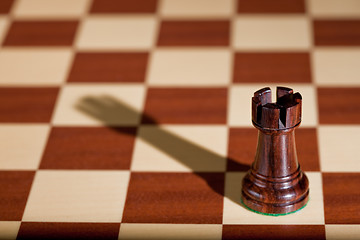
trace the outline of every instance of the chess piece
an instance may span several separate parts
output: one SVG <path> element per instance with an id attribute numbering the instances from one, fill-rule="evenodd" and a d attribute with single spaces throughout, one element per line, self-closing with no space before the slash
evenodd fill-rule
<path id="1" fill-rule="evenodd" d="M 261 213 L 279 215 L 290 213 L 298 210 L 305 206 L 308 200 L 309 190 L 307 177 L 301 170 L 297 160 L 295 141 L 295 129 L 300 125 L 301 119 L 301 110 L 302 96 L 298 93 L 294 94 L 292 89 L 283 87 L 277 87 L 277 96 L 276 103 L 271 103 L 271 92 L 270 88 L 263 88 L 254 93 L 252 100 L 252 123 L 258 130 L 258 141 L 255 159 L 251 168 L 243 180 L 242 197 L 242 202 L 250 209 Z"/>

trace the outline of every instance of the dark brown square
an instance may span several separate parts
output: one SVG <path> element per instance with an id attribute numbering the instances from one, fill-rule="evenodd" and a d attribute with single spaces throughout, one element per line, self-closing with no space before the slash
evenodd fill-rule
<path id="1" fill-rule="evenodd" d="M 325 221 L 326 224 L 360 224 L 360 190 L 359 186 L 360 180 L 360 173 L 323 173 L 323 183 L 324 199 Z"/>
<path id="2" fill-rule="evenodd" d="M 26 204 L 29 192 L 31 187 L 35 172 L 31 171 L 0 171 L 0 221 L 21 221 Z"/>
<path id="3" fill-rule="evenodd" d="M 77 21 L 21 21 L 19 20 L 12 23 L 9 30 L 4 42 L 4 46 L 71 46 L 73 43 L 74 37 L 77 29 L 78 23 Z"/>
<path id="4" fill-rule="evenodd" d="M 118 239 L 118 235 L 120 226 L 120 223 L 81 223 L 47 222 L 22 222 L 18 234 L 17 239 L 27 239 L 31 240 L 36 239 L 50 239 L 54 240 L 71 239 L 104 239 L 108 240 L 113 239 Z"/>
<path id="5" fill-rule="evenodd" d="M 308 53 L 302 52 L 273 53 L 236 53 L 235 58 L 233 82 L 257 83 L 258 82 L 279 82 L 290 83 L 292 82 L 307 83 L 311 82 L 310 58 Z"/>
<path id="6" fill-rule="evenodd" d="M 136 132 L 136 128 L 118 128 L 96 127 L 54 127 L 51 131 L 47 145 L 40 166 L 41 169 L 129 169 L 132 156 Z"/>
<path id="7" fill-rule="evenodd" d="M 256 151 L 258 131 L 254 128 L 230 128 L 229 132 L 228 153 L 227 171 L 247 171 L 250 167 L 254 160 Z"/>
<path id="8" fill-rule="evenodd" d="M 318 92 L 319 118 L 320 124 L 360 124 L 360 93 L 359 95 L 360 88 L 352 87 L 354 88 L 318 88 Z"/>
<path id="9" fill-rule="evenodd" d="M 305 128 L 301 127 L 295 130 L 296 146 L 297 151 L 298 161 L 303 171 L 320 171 L 319 156 L 318 146 L 317 142 L 317 133 L 315 128 Z"/>
<path id="10" fill-rule="evenodd" d="M 14 1 L 15 0 L 1 0 L 0 3 L 0 12 L 1 14 L 5 14 L 9 13 Z"/>
<path id="11" fill-rule="evenodd" d="M 11 122 L 15 123 L 36 122 L 50 122 L 58 92 L 58 88 L 0 88 L 0 122 Z"/>
<path id="12" fill-rule="evenodd" d="M 315 45 L 320 46 L 360 46 L 360 20 L 314 20 L 313 24 L 314 32 L 314 41 Z"/>
<path id="13" fill-rule="evenodd" d="M 238 13 L 304 13 L 305 11 L 305 1 L 303 0 L 278 0 L 274 1 L 262 0 L 238 0 Z"/>
<path id="14" fill-rule="evenodd" d="M 87 53 L 77 53 L 68 79 L 69 82 L 144 82 L 148 59 L 148 53 Z"/>
<path id="15" fill-rule="evenodd" d="M 229 46 L 230 25 L 229 21 L 223 20 L 224 21 L 219 20 L 217 21 L 163 21 L 161 24 L 160 32 L 158 41 L 158 45 L 163 46 Z"/>
<path id="16" fill-rule="evenodd" d="M 91 12 L 94 13 L 153 13 L 156 11 L 157 5 L 157 0 L 94 0 L 91 8 Z"/>
<path id="17" fill-rule="evenodd" d="M 325 225 L 223 225 L 223 240 L 246 240 L 255 239 L 260 240 L 264 239 L 269 240 L 285 240 L 289 239 L 296 240 L 307 240 L 305 239 L 314 240 L 325 240 Z"/>
<path id="18" fill-rule="evenodd" d="M 150 88 L 148 91 L 146 101 L 144 115 L 142 121 L 144 123 L 153 123 L 152 119 L 158 123 L 193 124 L 226 124 L 227 102 L 227 88 Z"/>
<path id="19" fill-rule="evenodd" d="M 151 173 L 133 172 L 131 175 L 128 192 L 123 215 L 122 223 L 165 223 L 222 224 L 223 197 L 224 191 L 224 173 Z"/>

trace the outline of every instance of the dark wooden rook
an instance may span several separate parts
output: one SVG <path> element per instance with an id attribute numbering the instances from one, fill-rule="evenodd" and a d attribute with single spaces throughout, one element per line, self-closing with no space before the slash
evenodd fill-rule
<path id="1" fill-rule="evenodd" d="M 255 159 L 251 168 L 243 180 L 242 197 L 243 203 L 249 208 L 256 211 L 267 214 L 286 214 L 300 209 L 307 203 L 309 193 L 308 180 L 305 174 L 301 170 L 297 159 L 294 130 L 300 125 L 301 119 L 301 112 L 302 98 L 300 93 L 293 93 L 292 89 L 284 87 L 277 87 L 277 95 L 276 103 L 271 103 L 271 92 L 270 88 L 263 88 L 254 93 L 252 100 L 252 123 L 258 130 L 258 141 Z"/>

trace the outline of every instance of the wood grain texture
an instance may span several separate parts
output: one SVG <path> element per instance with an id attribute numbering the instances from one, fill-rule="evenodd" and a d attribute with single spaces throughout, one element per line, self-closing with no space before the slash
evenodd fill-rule
<path id="1" fill-rule="evenodd" d="M 202 124 L 215 124 L 226 123 L 227 111 L 227 89 L 223 88 L 149 88 L 147 94 L 144 115 L 141 123 L 153 123 L 154 119 L 158 123 L 163 123 Z M 152 119 L 145 117 L 150 115 Z"/>
<path id="2" fill-rule="evenodd" d="M 277 96 L 276 103 L 271 103 L 271 90 L 268 88 L 264 88 L 254 93 L 252 100 L 253 118 L 252 120 L 254 125 L 259 131 L 257 148 L 254 163 L 243 180 L 242 196 L 242 200 L 246 206 L 258 212 L 274 214 L 282 214 L 292 212 L 297 210 L 304 206 L 308 201 L 309 187 L 308 180 L 305 174 L 300 169 L 297 158 L 294 129 L 298 127 L 301 121 L 301 95 L 298 93 L 293 93 L 293 89 L 282 87 L 277 87 Z"/>
<path id="3" fill-rule="evenodd" d="M 314 20 L 313 24 L 314 32 L 314 41 L 315 45 L 320 46 L 360 46 L 360 20 Z"/>
<path id="4" fill-rule="evenodd" d="M 0 208 L 0 221 L 21 221 L 30 190 L 31 186 L 35 173 L 34 171 L 0 171 Z"/>
<path id="5" fill-rule="evenodd" d="M 278 0 L 274 1 L 262 0 L 238 0 L 237 11 L 239 13 L 278 13 L 276 14 L 283 13 L 304 13 L 305 11 L 305 1 L 303 0 Z"/>
<path id="6" fill-rule="evenodd" d="M 160 31 L 158 42 L 158 46 L 229 46 L 230 30 L 230 22 L 225 20 L 192 21 L 162 21 Z"/>
<path id="7" fill-rule="evenodd" d="M 50 239 L 54 240 L 69 239 L 101 239 L 108 240 L 112 239 L 114 240 L 118 239 L 118 234 L 120 226 L 120 223 L 80 223 L 70 222 L 66 223 L 60 222 L 61 223 L 53 222 L 22 222 L 19 231 L 17 238 L 22 240 L 39 239 Z"/>
<path id="8" fill-rule="evenodd" d="M 87 52 L 85 53 L 77 53 L 75 57 L 71 71 L 69 75 L 68 82 L 139 82 L 144 82 L 148 59 L 148 53 L 93 53 Z"/>
<path id="9" fill-rule="evenodd" d="M 245 171 L 249 170 L 252 163 L 254 159 L 254 153 L 256 150 L 256 144 L 258 133 L 255 129 L 251 128 L 230 128 L 229 133 L 228 150 L 228 154 L 227 171 Z"/>
<path id="10" fill-rule="evenodd" d="M 222 224 L 222 217 L 224 186 L 224 173 L 160 173 L 138 172 L 132 172 L 123 215 L 122 223 L 175 223 L 218 224 Z M 211 182 L 211 187 L 206 183 Z M 216 187 L 216 192 L 211 188 Z M 141 208 L 141 214 L 138 213 Z"/>
<path id="11" fill-rule="evenodd" d="M 338 88 L 334 87 L 330 88 L 322 87 L 317 89 L 319 112 L 319 118 L 320 124 L 360 124 L 360 96 L 359 94 L 360 88 L 355 87 L 351 88 L 346 87 L 342 88 Z"/>
<path id="12" fill-rule="evenodd" d="M 359 186 L 360 180 L 360 173 L 322 173 L 323 181 L 325 220 L 325 224 L 360 224 L 360 190 Z"/>
<path id="13" fill-rule="evenodd" d="M 298 240 L 325 240 L 325 225 L 223 225 L 223 240 L 233 240 L 237 239 L 246 240 L 254 239 L 261 240 L 285 240 L 289 239 Z"/>
<path id="14" fill-rule="evenodd" d="M 92 127 L 57 127 L 52 129 L 44 152 L 40 166 L 40 169 L 115 169 L 130 169 L 130 162 L 131 162 L 136 132 L 136 128 L 115 128 L 111 129 L 104 127 L 100 127 L 96 128 Z"/>
<path id="15" fill-rule="evenodd" d="M 3 45 L 8 46 L 72 46 L 78 24 L 78 21 L 27 21 L 17 20 L 12 23 L 9 30 L 4 42 Z"/>
<path id="16" fill-rule="evenodd" d="M 95 13 L 154 13 L 156 10 L 157 4 L 157 0 L 94 0 L 92 5 L 91 8 L 90 12 Z"/>
<path id="17" fill-rule="evenodd" d="M 50 122 L 59 89 L 57 88 L 0 88 L 0 122 L 29 123 L 41 123 Z"/>
<path id="18" fill-rule="evenodd" d="M 241 52 L 235 54 L 235 60 L 233 72 L 233 82 L 244 83 L 273 82 L 279 83 L 283 82 L 290 83 L 288 82 L 310 83 L 311 81 L 310 59 L 309 54 L 304 52 L 284 53 L 278 53 L 274 52 L 270 53 L 262 53 L 258 52 L 250 53 Z"/>
<path id="19" fill-rule="evenodd" d="M 308 128 L 300 127 L 300 128 L 296 130 L 295 136 L 296 140 L 296 146 L 298 158 L 298 161 L 303 171 L 320 171 L 319 153 L 318 146 L 318 140 L 317 135 L 316 128 Z"/>

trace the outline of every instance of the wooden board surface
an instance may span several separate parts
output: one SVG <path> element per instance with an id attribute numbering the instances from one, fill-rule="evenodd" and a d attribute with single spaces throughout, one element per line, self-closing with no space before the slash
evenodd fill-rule
<path id="1" fill-rule="evenodd" d="M 289 1 L 243 0 L 43 0 L 1 0 L 0 8 L 0 239 L 7 239 L 230 239 L 360 239 L 360 159 L 359 155 L 360 117 L 360 3 L 355 0 L 293 0 Z M 257 132 L 251 125 L 251 97 L 256 90 L 268 86 L 274 90 L 277 85 L 290 87 L 303 95 L 303 123 L 295 133 L 299 161 L 310 182 L 310 201 L 304 209 L 294 214 L 278 217 L 264 216 L 249 211 L 240 204 L 241 181 L 254 158 Z"/>

